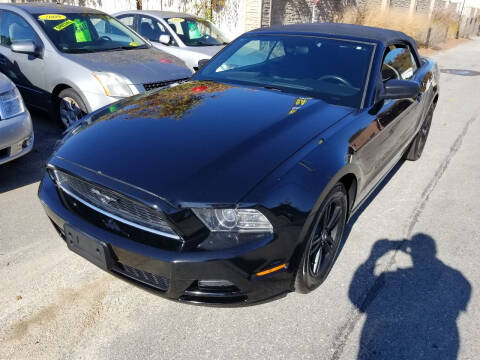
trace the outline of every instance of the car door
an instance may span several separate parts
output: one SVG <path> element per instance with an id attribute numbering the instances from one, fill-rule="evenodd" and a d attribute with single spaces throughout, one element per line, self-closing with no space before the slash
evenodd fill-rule
<path id="1" fill-rule="evenodd" d="M 417 99 L 395 99 L 379 101 L 371 107 L 364 119 L 366 126 L 354 136 L 350 142 L 351 149 L 364 173 L 365 184 L 370 184 L 362 190 L 361 198 L 367 192 L 392 168 L 402 155 L 415 131 L 420 107 Z M 413 80 L 417 69 L 416 62 L 407 46 L 401 45 L 392 45 L 385 51 L 381 72 L 378 76 L 378 85 L 383 87 L 385 82 L 391 79 Z"/>
<path id="2" fill-rule="evenodd" d="M 41 57 L 28 54 L 18 53 L 11 51 L 11 44 L 16 41 L 34 41 L 38 46 L 43 48 L 43 43 L 35 31 L 22 16 L 13 12 L 5 10 L 1 12 L 0 31 L 0 60 L 2 71 L 7 76 L 13 81 L 20 91 L 26 103 L 38 107 L 43 108 L 48 95 L 45 90 L 44 61 Z"/>

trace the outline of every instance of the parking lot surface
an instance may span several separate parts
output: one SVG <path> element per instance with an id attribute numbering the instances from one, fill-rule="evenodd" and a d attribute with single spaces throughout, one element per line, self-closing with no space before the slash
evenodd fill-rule
<path id="1" fill-rule="evenodd" d="M 68 250 L 49 222 L 36 195 L 43 165 L 61 133 L 45 114 L 32 111 L 36 141 L 34 152 L 0 168 L 0 359 L 74 359 L 141 359 L 170 358 L 193 359 L 211 358 L 340 359 L 370 358 L 409 359 L 417 358 L 476 359 L 480 350 L 480 298 L 477 293 L 480 286 L 480 230 L 480 147 L 478 137 L 480 130 L 479 74 L 457 70 L 480 71 L 480 40 L 473 40 L 434 56 L 442 68 L 440 98 L 423 157 L 419 161 L 400 163 L 368 203 L 353 220 L 347 230 L 349 236 L 327 281 L 310 295 L 291 294 L 280 300 L 259 306 L 229 309 L 191 306 L 168 301 L 129 285 L 107 274 Z"/>

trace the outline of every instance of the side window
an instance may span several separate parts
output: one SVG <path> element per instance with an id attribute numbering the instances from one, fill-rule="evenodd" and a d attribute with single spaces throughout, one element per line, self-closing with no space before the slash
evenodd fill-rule
<path id="1" fill-rule="evenodd" d="M 417 69 L 417 65 L 415 61 L 414 57 L 408 47 L 398 47 L 392 46 L 387 50 L 382 67 L 382 78 L 384 82 L 391 79 L 399 79 L 408 80 L 412 78 Z"/>
<path id="2" fill-rule="evenodd" d="M 118 19 L 122 24 L 131 28 L 134 29 L 134 19 L 135 19 L 133 15 L 125 15 L 118 18 Z"/>
<path id="3" fill-rule="evenodd" d="M 271 52 L 269 59 L 279 58 L 285 56 L 285 50 L 282 42 L 277 42 Z"/>
<path id="4" fill-rule="evenodd" d="M 169 34 L 163 25 L 157 20 L 149 17 L 141 16 L 139 23 L 139 34 L 151 41 L 158 42 L 161 35 L 169 35 Z"/>
<path id="5" fill-rule="evenodd" d="M 35 32 L 29 24 L 20 16 L 12 12 L 4 11 L 2 15 L 0 30 L 0 39 L 1 45 L 10 46 L 12 42 L 19 41 L 31 41 L 40 42 Z"/>

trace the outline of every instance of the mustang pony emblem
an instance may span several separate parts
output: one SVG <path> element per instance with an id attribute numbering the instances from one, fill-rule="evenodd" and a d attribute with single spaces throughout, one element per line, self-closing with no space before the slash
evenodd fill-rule
<path id="1" fill-rule="evenodd" d="M 91 192 L 96 195 L 99 200 L 104 204 L 109 204 L 113 202 L 117 201 L 117 200 L 102 193 L 99 190 L 95 189 L 90 189 Z"/>

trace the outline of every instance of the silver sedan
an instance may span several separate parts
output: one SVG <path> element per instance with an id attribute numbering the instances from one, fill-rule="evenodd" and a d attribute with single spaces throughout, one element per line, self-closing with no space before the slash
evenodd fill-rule
<path id="1" fill-rule="evenodd" d="M 20 157 L 31 151 L 34 139 L 32 124 L 29 112 L 25 108 L 22 97 L 14 84 L 4 75 L 0 73 L 0 164 L 2 164 Z"/>
<path id="2" fill-rule="evenodd" d="M 68 127 L 84 115 L 122 99 L 190 77 L 192 73 L 180 59 L 154 48 L 138 35 L 111 16 L 96 10 L 81 7 L 51 4 L 40 4 L 36 2 L 25 4 L 0 4 L 2 16 L 0 27 L 0 70 L 14 82 L 20 91 L 27 105 L 49 110 L 62 126 Z"/>
<path id="3" fill-rule="evenodd" d="M 149 10 L 137 11 L 133 10 L 118 13 L 113 15 L 125 25 L 130 27 L 142 36 L 150 41 L 156 48 L 171 54 L 183 60 L 189 68 L 195 71 L 198 69 L 200 60 L 209 59 L 222 49 L 230 40 L 225 34 L 209 21 L 189 14 L 163 11 Z"/>

